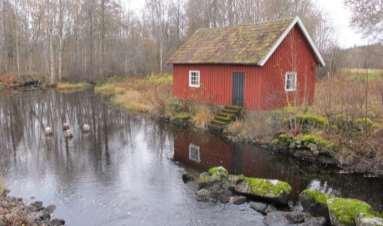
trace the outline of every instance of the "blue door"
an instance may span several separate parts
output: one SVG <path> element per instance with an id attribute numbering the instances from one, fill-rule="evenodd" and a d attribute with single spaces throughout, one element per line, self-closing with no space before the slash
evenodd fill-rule
<path id="1" fill-rule="evenodd" d="M 242 106 L 243 106 L 244 102 L 244 73 L 242 72 L 234 72 L 233 75 L 233 86 L 232 91 L 233 98 L 232 103 L 233 101 L 233 105 Z"/>

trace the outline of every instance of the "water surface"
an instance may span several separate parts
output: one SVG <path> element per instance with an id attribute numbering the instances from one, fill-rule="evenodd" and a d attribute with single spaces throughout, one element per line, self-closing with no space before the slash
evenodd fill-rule
<path id="1" fill-rule="evenodd" d="M 182 183 L 181 176 L 185 171 L 201 171 L 213 165 L 223 165 L 232 172 L 253 176 L 282 179 L 291 183 L 294 189 L 292 199 L 296 199 L 298 192 L 308 186 L 316 187 L 346 196 L 365 200 L 378 208 L 382 208 L 382 197 L 383 182 L 378 179 L 336 174 L 310 166 L 303 166 L 295 161 L 249 145 L 232 144 L 212 135 L 177 129 L 140 116 L 127 113 L 107 104 L 91 92 L 85 92 L 70 94 L 62 94 L 51 91 L 0 95 L 0 167 L 12 195 L 23 197 L 26 201 L 41 200 L 46 204 L 53 204 L 57 205 L 56 216 L 65 219 L 68 225 L 248 225 L 262 225 L 262 216 L 249 209 L 247 205 L 237 206 L 197 202 L 194 197 L 195 185 Z M 61 131 L 63 121 L 69 121 L 74 132 L 73 140 L 66 142 Z M 52 126 L 55 135 L 50 138 L 45 137 L 42 130 L 46 126 Z M 85 134 L 79 130 L 83 123 L 91 124 L 91 133 Z"/>

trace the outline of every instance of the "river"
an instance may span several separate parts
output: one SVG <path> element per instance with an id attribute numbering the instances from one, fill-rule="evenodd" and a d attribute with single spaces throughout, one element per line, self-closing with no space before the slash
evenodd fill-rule
<path id="1" fill-rule="evenodd" d="M 256 146 L 243 144 L 234 144 L 212 135 L 191 130 L 178 129 L 137 114 L 131 114 L 110 105 L 91 91 L 64 94 L 50 91 L 20 92 L 0 95 L 0 168 L 7 187 L 11 190 L 11 195 L 22 197 L 27 202 L 40 199 L 45 205 L 53 204 L 57 206 L 55 216 L 65 219 L 68 225 L 94 226 L 103 225 L 262 225 L 263 216 L 250 209 L 247 204 L 239 206 L 197 202 L 194 195 L 197 188 L 194 183 L 184 184 L 181 177 L 184 172 L 199 172 L 211 166 L 222 165 L 234 173 L 252 176 L 285 180 L 293 186 L 292 200 L 296 201 L 300 191 L 307 187 L 314 187 L 343 196 L 365 200 L 378 209 L 383 209 L 383 179 L 339 174 L 335 171 L 300 163 L 287 157 L 275 154 Z M 68 142 L 63 138 L 62 123 L 68 121 L 73 131 L 74 138 Z M 55 134 L 51 137 L 45 137 L 44 126 L 51 126 Z M 83 123 L 90 124 L 91 133 L 82 133 L 80 128 Z"/>

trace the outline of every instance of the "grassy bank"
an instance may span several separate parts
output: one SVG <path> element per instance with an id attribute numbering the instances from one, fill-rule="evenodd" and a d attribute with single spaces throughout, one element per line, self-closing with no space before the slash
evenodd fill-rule
<path id="1" fill-rule="evenodd" d="M 55 89 L 61 92 L 75 92 L 87 89 L 91 87 L 92 86 L 88 83 L 82 82 L 77 83 L 65 82 L 61 82 L 57 83 L 57 84 L 55 88 L 57 88 Z"/>
<path id="2" fill-rule="evenodd" d="M 240 119 L 229 125 L 224 134 L 228 138 L 234 141 L 272 144 L 276 138 L 290 139 L 289 142 L 282 141 L 288 148 L 292 146 L 302 148 L 311 149 L 317 152 L 325 152 L 335 156 L 339 163 L 352 166 L 356 158 L 363 159 L 367 156 L 375 156 L 376 164 L 383 169 L 383 154 L 382 150 L 383 142 L 378 134 L 383 133 L 383 81 L 376 80 L 367 84 L 355 79 L 346 79 L 341 75 L 335 79 L 318 81 L 314 104 L 310 106 L 291 106 L 274 111 L 266 112 L 248 112 Z M 195 127 L 205 129 L 214 116 L 220 109 L 217 107 L 175 99 L 172 94 L 172 78 L 169 74 L 140 77 L 113 78 L 95 87 L 96 93 L 109 97 L 113 103 L 132 111 L 146 113 L 154 117 L 168 119 L 172 121 L 187 122 Z"/>
<path id="3" fill-rule="evenodd" d="M 172 94 L 172 76 L 169 74 L 164 74 L 160 75 L 152 75 L 140 77 L 112 78 L 105 82 L 95 87 L 95 92 L 102 95 L 107 96 L 111 99 L 111 102 L 130 111 L 145 113 L 157 118 L 165 118 L 173 121 L 188 122 L 199 128 L 206 128 L 208 123 L 214 115 L 215 107 L 201 104 L 192 103 L 188 101 L 184 101 L 175 99 Z"/>

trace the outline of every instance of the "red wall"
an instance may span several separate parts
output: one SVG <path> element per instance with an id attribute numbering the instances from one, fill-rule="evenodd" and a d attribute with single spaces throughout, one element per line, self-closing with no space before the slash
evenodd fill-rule
<path id="1" fill-rule="evenodd" d="M 221 105 L 232 105 L 232 76 L 233 72 L 245 72 L 244 100 L 244 106 L 250 110 L 269 110 L 285 106 L 289 103 L 293 104 L 305 102 L 312 103 L 314 97 L 315 87 L 315 71 L 317 63 L 312 50 L 299 28 L 296 26 L 290 33 L 266 64 L 262 67 L 243 65 L 182 65 L 178 64 L 173 66 L 173 94 L 180 99 L 188 99 L 203 102 Z M 297 91 L 286 94 L 284 86 L 285 73 L 288 71 L 297 71 L 298 81 Z M 201 73 L 201 88 L 189 88 L 188 81 L 189 70 L 199 70 Z"/>

